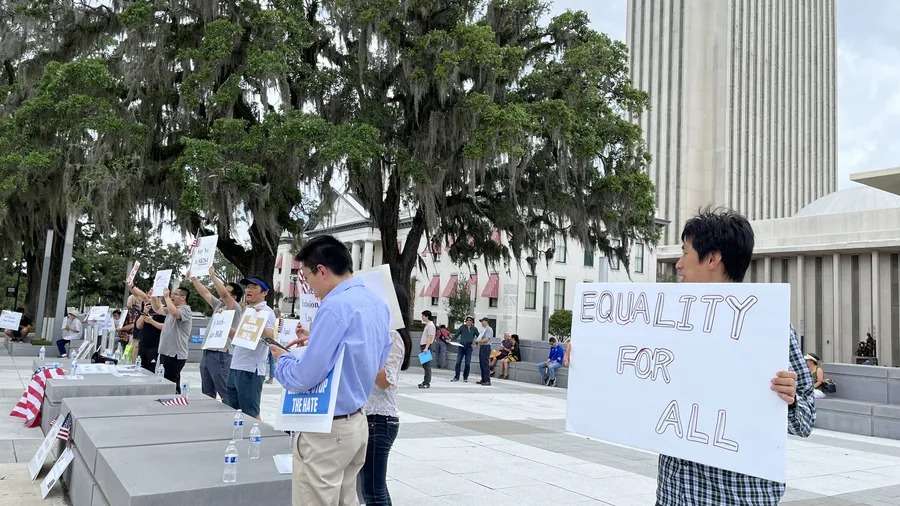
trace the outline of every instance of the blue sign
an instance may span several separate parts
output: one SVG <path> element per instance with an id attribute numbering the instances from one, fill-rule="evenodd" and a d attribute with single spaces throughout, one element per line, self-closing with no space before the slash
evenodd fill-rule
<path id="1" fill-rule="evenodd" d="M 281 411 L 282 415 L 323 415 L 328 414 L 329 408 L 329 403 L 333 386 L 334 368 L 321 383 L 311 390 L 304 392 L 295 392 L 287 391 L 284 396 Z"/>
<path id="2" fill-rule="evenodd" d="M 338 389 L 340 388 L 340 379 L 344 357 L 343 347 L 338 353 L 338 358 L 332 370 L 327 374 L 326 378 L 315 387 L 307 391 L 283 391 L 280 409 L 273 424 L 275 428 L 279 430 L 326 433 L 331 431 Z M 305 354 L 305 347 L 291 353 L 301 357 Z"/>
<path id="3" fill-rule="evenodd" d="M 199 335 L 192 335 L 189 341 L 193 344 L 202 344 L 203 342 L 203 337 Z"/>

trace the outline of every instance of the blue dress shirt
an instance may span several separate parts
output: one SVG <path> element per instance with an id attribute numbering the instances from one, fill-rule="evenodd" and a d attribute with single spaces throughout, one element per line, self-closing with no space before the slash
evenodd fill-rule
<path id="1" fill-rule="evenodd" d="M 353 413 L 364 406 L 373 387 L 376 375 L 386 361 L 391 345 L 389 332 L 390 316 L 387 305 L 358 279 L 352 278 L 340 283 L 323 299 L 313 322 L 307 351 L 301 359 L 286 353 L 279 358 L 274 377 L 286 388 L 293 391 L 305 391 L 313 388 L 324 380 L 336 363 L 339 350 L 344 346 L 345 352 L 335 410 L 335 416 Z"/>

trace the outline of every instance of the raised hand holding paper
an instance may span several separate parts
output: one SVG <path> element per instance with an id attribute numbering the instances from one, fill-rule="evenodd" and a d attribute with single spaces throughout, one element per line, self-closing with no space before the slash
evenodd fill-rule
<path id="1" fill-rule="evenodd" d="M 191 255 L 191 263 L 189 267 L 188 274 L 196 277 L 207 276 L 210 268 L 213 264 L 217 247 L 218 236 L 215 234 L 198 238 Z"/>
<path id="2" fill-rule="evenodd" d="M 149 295 L 155 297 L 163 297 L 164 291 L 168 289 L 171 279 L 172 273 L 172 269 L 168 269 L 166 270 L 161 270 L 156 273 L 153 286 Z"/>
<path id="3" fill-rule="evenodd" d="M 135 261 L 126 279 L 126 284 L 130 286 L 133 282 L 139 270 L 140 265 L 141 265 L 139 261 Z"/>
<path id="4" fill-rule="evenodd" d="M 775 371 L 788 370 L 786 350 L 789 344 L 789 285 L 736 283 L 722 284 L 616 284 L 584 283 L 577 285 L 571 337 L 578 356 L 569 372 L 567 427 L 569 431 L 775 481 L 785 482 L 786 404 L 769 387 Z"/>

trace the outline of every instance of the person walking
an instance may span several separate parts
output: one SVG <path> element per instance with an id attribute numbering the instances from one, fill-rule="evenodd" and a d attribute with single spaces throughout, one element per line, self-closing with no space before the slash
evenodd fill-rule
<path id="1" fill-rule="evenodd" d="M 460 326 L 455 333 L 454 337 L 461 346 L 457 350 L 457 356 L 455 368 L 455 374 L 451 382 L 457 382 L 460 378 L 461 366 L 464 360 L 465 364 L 463 371 L 463 381 L 467 383 L 470 370 L 471 360 L 474 343 L 474 341 L 478 335 L 478 331 L 474 326 L 474 318 L 471 316 L 466 316 L 464 325 Z"/>
<path id="2" fill-rule="evenodd" d="M 424 352 L 430 349 L 435 340 L 436 332 L 436 328 L 434 323 L 432 314 L 430 310 L 426 310 L 421 313 L 422 321 L 426 324 L 420 339 L 420 351 Z M 423 364 L 424 374 L 423 381 L 417 387 L 421 389 L 426 389 L 430 388 L 432 373 L 432 365 L 434 362 L 434 357 L 432 360 Z"/>
<path id="3" fill-rule="evenodd" d="M 224 401 L 227 395 L 227 383 L 231 368 L 232 354 L 230 350 L 230 339 L 234 334 L 240 321 L 240 310 L 236 310 L 230 323 L 229 339 L 222 348 L 211 348 L 203 349 L 200 364 L 201 387 L 202 393 L 214 399 L 218 396 Z M 213 295 L 208 288 L 199 281 L 195 276 L 190 276 L 190 280 L 197 292 L 212 309 L 214 316 L 228 309 L 225 302 L 220 298 Z M 210 279 L 219 295 L 223 297 L 223 290 L 232 299 L 240 301 L 243 296 L 243 289 L 239 284 L 231 282 L 224 284 L 218 277 L 213 267 L 210 267 L 209 273 Z"/>
<path id="4" fill-rule="evenodd" d="M 307 344 L 307 351 L 301 356 L 286 353 L 274 345 L 269 347 L 276 360 L 275 377 L 285 388 L 296 391 L 307 391 L 320 384 L 334 367 L 339 355 L 344 354 L 331 434 L 298 433 L 293 444 L 293 473 L 292 502 L 294 506 L 309 505 L 358 505 L 357 477 L 366 460 L 368 438 L 368 423 L 362 412 L 375 384 L 377 374 L 385 364 L 392 345 L 389 332 L 390 314 L 387 305 L 359 279 L 353 277 L 352 258 L 346 246 L 330 235 L 315 236 L 303 246 L 295 258 L 301 265 L 301 274 L 321 301 L 311 333 L 299 325 L 297 330 L 298 338 L 288 346 Z"/>
<path id="5" fill-rule="evenodd" d="M 392 505 L 386 481 L 386 476 L 389 453 L 399 431 L 399 411 L 397 399 L 398 382 L 405 351 L 404 343 L 400 334 L 395 331 L 390 331 L 391 339 L 391 348 L 385 365 L 377 374 L 374 387 L 367 401 L 364 409 L 368 423 L 368 441 L 365 462 L 359 474 L 361 502 L 369 506 Z"/>
<path id="6" fill-rule="evenodd" d="M 491 343 L 494 337 L 494 333 L 489 321 L 485 316 L 480 321 L 482 328 L 475 342 L 479 347 L 479 366 L 481 374 L 481 380 L 476 383 L 483 386 L 491 386 L 491 373 L 489 364 L 491 351 Z"/>

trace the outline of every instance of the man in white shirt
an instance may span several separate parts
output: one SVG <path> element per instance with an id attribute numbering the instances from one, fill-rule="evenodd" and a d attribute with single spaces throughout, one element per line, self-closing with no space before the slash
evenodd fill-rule
<path id="1" fill-rule="evenodd" d="M 244 414 L 255 418 L 259 418 L 261 393 L 268 368 L 268 359 L 269 347 L 261 337 L 253 350 L 236 345 L 232 346 L 232 355 L 231 366 L 226 387 L 225 403 L 234 408 L 242 410 Z M 239 282 L 244 288 L 245 311 L 256 310 L 257 318 L 265 319 L 263 337 L 273 338 L 277 319 L 274 312 L 266 303 L 266 297 L 270 289 L 269 284 L 260 277 L 249 277 Z M 237 302 L 226 293 L 223 293 L 223 300 L 229 309 L 237 308 Z"/>
<path id="2" fill-rule="evenodd" d="M 82 324 L 75 309 L 70 307 L 67 311 L 67 317 L 63 325 L 63 333 L 61 339 L 57 340 L 56 343 L 59 353 L 60 358 L 64 358 L 68 357 L 67 348 L 66 348 L 71 340 L 80 338 L 82 330 Z"/>
<path id="3" fill-rule="evenodd" d="M 494 333 L 488 319 L 485 317 L 480 320 L 482 329 L 478 337 L 475 341 L 475 345 L 479 345 L 479 365 L 481 373 L 481 380 L 476 383 L 485 386 L 491 385 L 489 359 L 490 359 L 491 343 L 494 337 Z"/>
<path id="4" fill-rule="evenodd" d="M 422 322 L 426 325 L 420 339 L 420 351 L 423 352 L 429 350 L 434 341 L 436 333 L 436 327 L 433 321 L 433 315 L 428 309 L 421 313 Z M 423 382 L 418 385 L 418 388 L 423 389 L 430 388 L 430 384 L 432 375 L 432 360 L 423 364 L 424 374 Z"/>

